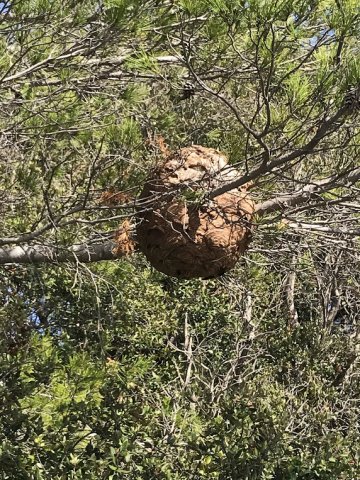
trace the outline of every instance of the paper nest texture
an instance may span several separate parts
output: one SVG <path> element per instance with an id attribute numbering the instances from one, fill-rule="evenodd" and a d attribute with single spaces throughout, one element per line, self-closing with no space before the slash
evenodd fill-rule
<path id="1" fill-rule="evenodd" d="M 169 155 L 165 161 L 157 168 L 146 182 L 139 199 L 141 205 L 137 215 L 136 240 L 139 248 L 145 255 L 154 268 L 170 276 L 187 279 L 196 277 L 207 278 L 216 277 L 233 268 L 246 249 L 251 238 L 251 222 L 254 211 L 254 204 L 247 191 L 246 186 L 232 190 L 216 197 L 212 200 L 207 199 L 206 194 L 212 190 L 239 178 L 239 172 L 227 165 L 228 161 L 225 155 L 215 149 L 194 145 L 182 149 Z"/>

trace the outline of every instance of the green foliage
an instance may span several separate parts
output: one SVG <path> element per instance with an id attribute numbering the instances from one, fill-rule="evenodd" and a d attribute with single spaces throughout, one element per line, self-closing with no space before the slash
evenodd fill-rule
<path id="1" fill-rule="evenodd" d="M 352 347 L 347 334 L 324 332 L 317 322 L 317 312 L 310 323 L 306 311 L 300 313 L 303 326 L 290 332 L 279 311 L 270 310 L 264 318 L 262 305 L 274 298 L 273 285 L 281 275 L 266 267 L 258 268 L 261 257 L 254 257 L 254 267 L 240 268 L 224 282 L 180 281 L 167 279 L 136 262 L 93 266 L 91 274 L 79 271 L 79 284 L 73 285 L 73 271 L 47 268 L 40 272 L 17 268 L 3 277 L 4 291 L 14 290 L 13 300 L 2 309 L 5 324 L 17 308 L 30 327 L 23 341 L 19 330 L 14 330 L 11 352 L 2 354 L 3 390 L 1 440 L 2 444 L 1 467 L 5 478 L 144 478 L 285 479 L 292 478 L 347 479 L 358 473 L 356 405 L 344 407 L 344 398 L 356 399 L 359 384 L 346 384 L 341 389 L 333 384 Z M 263 317 L 256 327 L 246 323 L 243 316 L 245 291 L 253 286 L 255 322 L 258 314 Z M 18 293 L 13 289 L 19 275 L 23 275 Z M 308 277 L 304 273 L 304 293 Z M 236 278 L 242 278 L 241 284 L 234 283 Z"/>
<path id="2" fill-rule="evenodd" d="M 2 266 L 0 272 L 0 477 L 5 480 L 123 479 L 216 480 L 347 480 L 360 478 L 358 406 L 359 394 L 357 321 L 359 313 L 358 241 L 345 244 L 343 236 L 329 237 L 322 229 L 313 235 L 288 225 L 292 220 L 323 227 L 348 225 L 348 209 L 358 220 L 358 207 L 354 199 L 340 200 L 349 190 L 342 186 L 316 198 L 322 205 L 295 206 L 286 222 L 279 216 L 257 220 L 252 249 L 232 273 L 218 279 L 183 281 L 167 278 L 152 269 L 142 256 L 92 264 Z M 0 51 L 1 89 L 0 216 L 1 246 L 55 246 L 62 251 L 69 246 L 107 242 L 124 219 L 134 214 L 133 204 L 105 206 L 101 201 L 102 192 L 117 191 L 136 196 L 151 168 L 163 161 L 156 138 L 161 135 L 171 150 L 194 143 L 221 149 L 242 174 L 266 164 L 262 142 L 266 143 L 272 160 L 300 149 L 343 104 L 348 87 L 359 83 L 359 17 L 357 1 L 182 0 L 177 2 L 126 0 L 54 0 L 12 0 L 0 20 Z M 253 192 L 255 201 L 298 189 L 325 175 L 351 171 L 358 163 L 358 123 L 353 115 L 341 120 L 345 127 L 324 137 L 312 155 L 303 154 L 282 168 L 258 179 Z M 293 300 L 298 322 L 289 316 L 289 276 L 296 271 Z M 181 198 L 194 206 L 202 199 L 190 189 L 184 187 Z M 185 81 L 193 82 L 195 95 L 182 99 Z M 336 309 L 337 291 L 342 300 Z"/>

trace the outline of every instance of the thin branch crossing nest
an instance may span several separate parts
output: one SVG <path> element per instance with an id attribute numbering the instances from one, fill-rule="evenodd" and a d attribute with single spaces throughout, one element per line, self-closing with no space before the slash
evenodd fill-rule
<path id="1" fill-rule="evenodd" d="M 233 268 L 236 263 L 247 247 L 251 237 L 251 221 L 254 211 L 254 204 L 248 194 L 246 186 L 227 192 L 211 200 L 205 196 L 208 192 L 235 179 L 239 176 L 237 171 L 227 165 L 228 161 L 225 155 L 214 149 L 194 145 L 182 149 L 169 155 L 163 164 L 159 166 L 145 184 L 139 199 L 138 221 L 136 229 L 136 240 L 139 248 L 156 269 L 170 276 L 181 278 L 210 278 L 218 276 Z"/>

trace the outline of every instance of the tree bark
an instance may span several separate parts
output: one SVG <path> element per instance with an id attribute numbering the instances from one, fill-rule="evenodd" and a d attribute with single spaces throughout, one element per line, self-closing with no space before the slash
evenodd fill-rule
<path id="1" fill-rule="evenodd" d="M 319 181 L 314 182 L 292 193 L 281 195 L 273 199 L 265 201 L 263 203 L 256 205 L 256 213 L 262 215 L 295 206 L 302 204 L 322 193 L 324 193 L 333 189 L 341 187 L 349 187 L 360 180 L 360 167 L 342 176 L 332 176 Z"/>
<path id="2" fill-rule="evenodd" d="M 31 245 L 25 245 L 6 248 L 0 248 L 0 264 L 29 264 L 50 263 L 75 262 L 88 263 L 106 260 L 113 260 L 119 257 L 112 252 L 115 246 L 113 242 L 105 242 L 107 243 L 90 245 L 85 244 L 75 245 L 67 249 L 55 246 Z"/>

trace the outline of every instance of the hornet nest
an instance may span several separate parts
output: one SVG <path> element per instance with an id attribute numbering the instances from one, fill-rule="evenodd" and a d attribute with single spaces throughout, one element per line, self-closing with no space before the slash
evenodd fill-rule
<path id="1" fill-rule="evenodd" d="M 156 269 L 170 276 L 187 279 L 196 277 L 209 278 L 221 275 L 232 268 L 246 249 L 251 237 L 251 220 L 254 213 L 254 202 L 250 199 L 246 186 L 222 194 L 211 200 L 207 197 L 207 193 L 237 178 L 239 173 L 228 165 L 228 159 L 224 154 L 214 149 L 194 145 L 170 154 L 146 181 L 140 196 L 137 214 L 136 239 L 139 248 Z"/>

